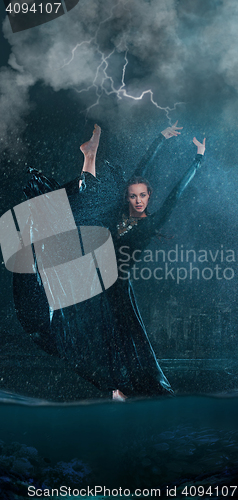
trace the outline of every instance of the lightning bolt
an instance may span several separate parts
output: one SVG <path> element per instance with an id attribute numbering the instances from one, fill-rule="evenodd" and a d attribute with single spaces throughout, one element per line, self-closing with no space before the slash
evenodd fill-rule
<path id="1" fill-rule="evenodd" d="M 182 102 L 176 102 L 171 109 L 169 106 L 164 107 L 160 106 L 155 100 L 153 91 L 151 89 L 143 90 L 139 96 L 135 96 L 128 93 L 126 89 L 125 79 L 127 66 L 129 65 L 128 54 L 129 50 L 126 43 L 125 36 L 123 39 L 107 56 L 100 50 L 98 39 L 98 35 L 100 30 L 105 23 L 113 19 L 113 13 L 118 5 L 122 4 L 124 9 L 128 11 L 122 0 L 118 0 L 118 2 L 113 6 L 109 15 L 107 18 L 100 22 L 94 36 L 89 40 L 80 42 L 72 49 L 71 58 L 61 66 L 60 70 L 69 65 L 74 61 L 75 53 L 84 45 L 95 45 L 96 52 L 100 58 L 100 63 L 98 64 L 92 84 L 87 87 L 80 90 L 74 87 L 72 88 L 79 94 L 86 93 L 93 89 L 95 90 L 96 97 L 94 103 L 89 106 L 83 111 L 81 113 L 86 111 L 86 117 L 92 108 L 98 105 L 103 94 L 109 96 L 113 94 L 120 100 L 124 98 L 139 101 L 143 99 L 145 95 L 149 95 L 151 103 L 158 109 L 164 111 L 169 122 L 170 127 L 172 125 L 170 115 L 169 117 L 170 112 L 174 111 L 178 105 L 185 104 Z M 119 88 L 115 88 L 115 84 L 113 79 L 107 72 L 109 65 L 110 58 L 119 51 L 122 41 L 125 47 L 124 51 L 120 50 L 120 52 L 124 52 L 124 63 L 122 69 L 121 81 Z M 110 82 L 110 91 L 106 87 L 106 82 Z"/>

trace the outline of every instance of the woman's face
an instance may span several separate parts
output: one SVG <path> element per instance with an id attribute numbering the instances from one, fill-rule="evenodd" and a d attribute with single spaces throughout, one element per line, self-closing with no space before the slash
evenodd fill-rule
<path id="1" fill-rule="evenodd" d="M 129 210 L 130 216 L 141 217 L 146 216 L 146 214 L 144 213 L 149 201 L 150 194 L 149 193 L 146 184 L 142 183 L 140 184 L 133 184 L 128 187 L 128 192 Z"/>

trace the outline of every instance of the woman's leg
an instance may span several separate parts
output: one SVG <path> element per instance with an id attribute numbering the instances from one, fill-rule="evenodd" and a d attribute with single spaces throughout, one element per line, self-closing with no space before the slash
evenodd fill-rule
<path id="1" fill-rule="evenodd" d="M 82 171 L 91 173 L 92 175 L 96 177 L 96 164 L 95 166 L 96 155 L 99 143 L 101 131 L 101 128 L 97 125 L 95 125 L 94 128 L 93 134 L 90 140 L 82 145 L 81 144 L 80 149 L 84 155 L 84 162 Z M 81 187 L 82 180 L 80 180 L 79 183 L 79 187 Z"/>

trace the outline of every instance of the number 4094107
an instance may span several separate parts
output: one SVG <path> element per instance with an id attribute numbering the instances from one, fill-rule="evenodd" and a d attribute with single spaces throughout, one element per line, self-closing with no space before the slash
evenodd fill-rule
<path id="1" fill-rule="evenodd" d="M 194 497 L 204 497 L 202 496 L 218 497 L 219 495 L 219 498 L 223 497 L 227 497 L 232 498 L 237 489 L 237 486 L 211 486 L 207 487 L 201 486 L 202 485 L 198 486 L 190 485 L 192 486 L 185 486 L 181 492 L 181 495 L 184 495 L 185 497 L 189 496 L 189 498 Z"/>
<path id="2" fill-rule="evenodd" d="M 15 13 L 13 14 L 23 13 L 25 14 L 29 12 L 38 13 L 45 13 L 49 14 L 53 13 L 57 13 L 59 9 L 62 4 L 60 3 L 47 3 L 44 7 L 42 3 L 41 3 L 37 5 L 34 3 L 30 6 L 26 3 L 14 3 L 13 6 L 10 2 L 6 9 L 6 11 L 10 14 Z"/>

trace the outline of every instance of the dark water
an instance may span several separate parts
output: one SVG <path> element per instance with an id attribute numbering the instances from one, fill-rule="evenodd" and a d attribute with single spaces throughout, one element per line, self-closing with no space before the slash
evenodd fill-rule
<path id="1" fill-rule="evenodd" d="M 58 488 L 62 485 L 74 488 L 93 487 L 100 485 L 111 489 L 119 488 L 128 489 L 132 492 L 137 488 L 160 488 L 162 497 L 166 498 L 166 487 L 176 487 L 176 498 L 201 498 L 197 490 L 192 488 L 190 496 L 181 495 L 181 488 L 187 485 L 203 486 L 212 485 L 215 498 L 236 497 L 236 491 L 228 490 L 238 482 L 238 397 L 205 397 L 193 396 L 131 401 L 126 403 L 104 402 L 99 403 L 51 404 L 39 400 L 19 398 L 2 393 L 0 420 L 1 453 L 0 458 L 0 483 L 2 498 L 27 498 L 27 486 L 36 484 L 38 488 Z M 3 477 L 8 477 L 8 487 L 25 484 L 20 496 L 5 496 Z M 225 484 L 228 489 L 220 490 Z M 152 496 L 146 492 L 144 496 Z"/>

